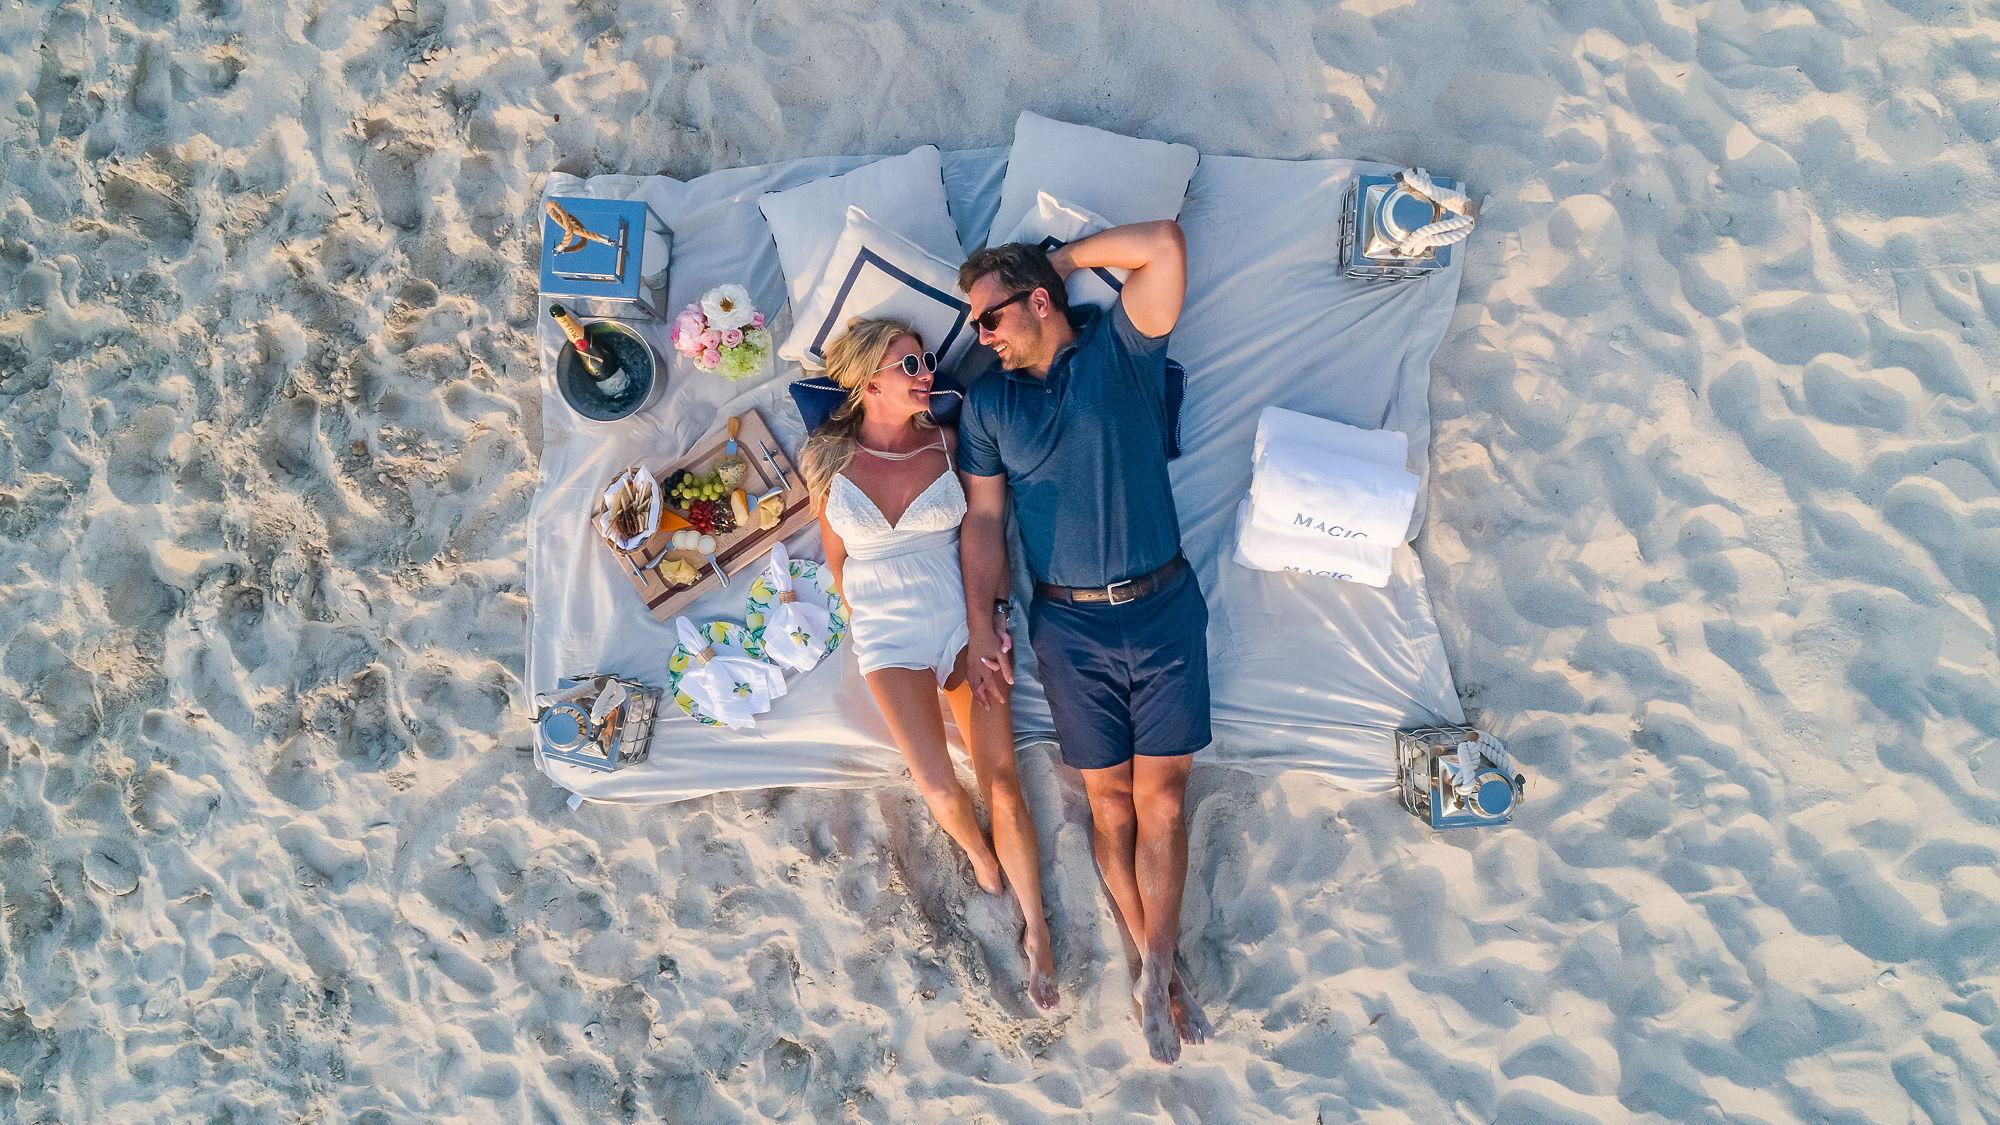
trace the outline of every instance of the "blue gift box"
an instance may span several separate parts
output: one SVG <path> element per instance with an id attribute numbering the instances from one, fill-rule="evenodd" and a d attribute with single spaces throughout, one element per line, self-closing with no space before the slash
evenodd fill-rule
<path id="1" fill-rule="evenodd" d="M 544 297 L 558 299 L 580 316 L 646 321 L 667 319 L 664 306 L 673 233 L 645 201 L 554 196 L 548 202 L 561 206 L 587 229 L 607 241 L 584 240 L 576 249 L 557 250 L 571 239 L 558 222 L 544 211 L 542 218 L 543 241 L 540 262 L 540 291 Z"/>
<path id="2" fill-rule="evenodd" d="M 1341 219 L 1340 262 L 1344 276 L 1364 280 L 1395 280 L 1419 277 L 1450 266 L 1452 246 L 1441 246 L 1419 258 L 1369 255 L 1370 244 L 1380 235 L 1400 236 L 1443 217 L 1443 211 L 1430 202 L 1408 193 L 1394 176 L 1358 175 L 1348 189 Z M 1458 183 L 1438 176 L 1432 181 L 1441 188 L 1458 189 Z"/>

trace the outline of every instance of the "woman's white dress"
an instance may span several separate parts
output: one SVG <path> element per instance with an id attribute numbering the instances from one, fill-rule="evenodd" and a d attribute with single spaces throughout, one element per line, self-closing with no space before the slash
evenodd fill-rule
<path id="1" fill-rule="evenodd" d="M 827 521 L 844 542 L 847 553 L 842 582 L 849 609 L 851 639 L 862 674 L 885 668 L 930 669 L 941 686 L 949 677 L 969 638 L 959 553 L 959 529 L 966 512 L 966 501 L 946 448 L 946 470 L 925 487 L 893 526 L 859 487 L 843 474 L 834 474 L 824 508 Z"/>

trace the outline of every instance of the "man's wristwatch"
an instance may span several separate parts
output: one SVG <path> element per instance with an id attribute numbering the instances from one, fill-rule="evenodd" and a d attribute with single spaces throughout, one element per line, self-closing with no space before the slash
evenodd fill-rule
<path id="1" fill-rule="evenodd" d="M 997 615 L 1004 617 L 1010 620 L 1013 606 L 1011 600 L 996 598 L 994 602 L 994 610 Z"/>

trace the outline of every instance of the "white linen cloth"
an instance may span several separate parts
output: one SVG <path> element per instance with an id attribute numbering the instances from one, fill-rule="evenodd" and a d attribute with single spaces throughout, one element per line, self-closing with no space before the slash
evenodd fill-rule
<path id="1" fill-rule="evenodd" d="M 773 701 L 787 693 L 782 673 L 774 666 L 751 656 L 740 647 L 709 641 L 687 617 L 677 617 L 674 625 L 680 642 L 693 656 L 678 685 L 700 710 L 732 729 L 754 728 L 754 716 L 769 710 Z"/>
<path id="2" fill-rule="evenodd" d="M 1400 548 L 1384 588 L 1264 573 L 1231 563 L 1235 509 L 1248 490 L 1260 412 L 1272 405 L 1408 437 L 1408 465 L 1422 475 L 1429 462 L 1431 360 L 1451 323 L 1465 256 L 1423 279 L 1373 284 L 1340 277 L 1331 228 L 1355 174 L 1393 174 L 1395 166 L 1340 159 L 1284 160 L 1203 155 L 1178 216 L 1188 242 L 1188 296 L 1169 351 L 1189 372 L 1181 457 L 1169 466 L 1183 547 L 1208 601 L 1213 743 L 1198 759 L 1262 773 L 1302 769 L 1343 788 L 1387 792 L 1394 788 L 1393 729 L 1464 722 L 1416 550 Z M 578 530 L 606 481 L 622 467 L 688 451 L 732 414 L 756 408 L 794 457 L 806 436 L 786 389 L 802 372 L 782 362 L 764 379 L 732 384 L 698 372 L 673 352 L 662 324 L 634 322 L 672 369 L 658 404 L 611 427 L 579 417 L 564 404 L 552 372 L 564 341 L 553 321 L 539 317 L 542 457 L 528 522 L 525 693 L 552 691 L 559 676 L 587 669 L 659 684 L 676 632 L 647 614 L 612 552 Z M 605 774 L 553 761 L 541 765 L 555 783 L 588 801 L 637 805 L 776 786 L 850 787 L 904 784 L 905 767 L 848 642 L 747 732 L 674 722 L 673 750 Z M 645 199 L 676 233 L 667 308 L 681 308 L 722 279 L 744 283 L 780 338 L 791 329 L 779 256 L 757 202 L 761 194 L 859 168 L 869 156 L 826 156 L 711 173 L 687 182 L 660 176 L 550 174 L 548 194 Z M 962 246 L 979 246 L 993 227 L 1008 150 L 945 152 L 942 176 Z M 1027 633 L 1016 614 L 1012 705 L 1017 746 L 1051 739 L 1053 729 Z M 741 615 L 743 590 L 708 590 L 686 610 L 695 619 Z M 812 526 L 787 541 L 795 557 L 823 558 Z M 1031 595 L 1019 545 L 1009 548 L 1017 603 Z M 1116 221 L 1119 215 L 1052 182 L 1040 186 Z M 1046 755 L 1023 754 L 1023 770 L 1046 768 Z"/>
<path id="3" fill-rule="evenodd" d="M 1377 588 L 1386 586 L 1393 570 L 1395 550 L 1391 547 L 1362 541 L 1266 530 L 1255 525 L 1250 517 L 1251 501 L 1247 496 L 1238 504 L 1234 559 L 1239 565 L 1256 570 L 1291 573 L 1346 580 Z"/>
<path id="4" fill-rule="evenodd" d="M 777 663 L 800 672 L 812 671 L 826 653 L 831 623 L 830 613 L 824 604 L 799 599 L 790 569 L 790 555 L 781 541 L 774 545 L 764 572 L 772 592 L 770 607 L 765 615 L 764 647 L 767 657 Z"/>
<path id="5" fill-rule="evenodd" d="M 1256 463 L 1251 491 L 1253 525 L 1262 530 L 1291 534 L 1308 533 L 1331 539 L 1358 540 L 1372 544 L 1394 546 L 1408 539 L 1419 479 L 1402 467 L 1329 452 L 1282 439 L 1268 444 Z"/>

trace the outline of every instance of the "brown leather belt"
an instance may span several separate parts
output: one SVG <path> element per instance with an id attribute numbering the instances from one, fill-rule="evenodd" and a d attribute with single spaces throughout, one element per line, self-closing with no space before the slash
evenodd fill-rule
<path id="1" fill-rule="evenodd" d="M 1186 565 L 1185 557 L 1177 556 L 1166 564 L 1150 573 L 1101 587 L 1066 587 L 1037 582 L 1033 585 L 1036 596 L 1077 604 L 1105 603 L 1116 605 L 1136 601 L 1157 592 L 1175 578 Z"/>

